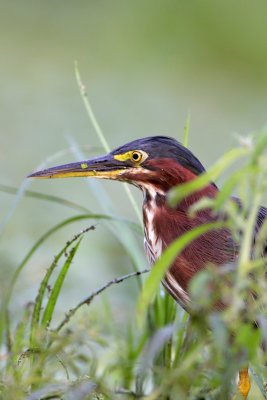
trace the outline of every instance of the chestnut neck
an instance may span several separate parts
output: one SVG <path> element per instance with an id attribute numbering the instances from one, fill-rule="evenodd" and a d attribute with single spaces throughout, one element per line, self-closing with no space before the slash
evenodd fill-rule
<path id="1" fill-rule="evenodd" d="M 190 170 L 184 167 L 175 160 L 173 159 L 166 159 L 162 158 L 159 160 L 152 160 L 148 162 L 149 173 L 144 175 L 138 186 L 144 191 L 144 201 L 147 202 L 154 200 L 157 206 L 161 206 L 168 207 L 167 202 L 167 194 L 169 190 L 184 183 L 189 182 L 197 178 L 196 174 Z M 177 205 L 176 210 L 185 211 L 196 202 L 205 197 L 214 198 L 219 190 L 214 183 L 211 183 L 206 186 L 186 197 Z"/>

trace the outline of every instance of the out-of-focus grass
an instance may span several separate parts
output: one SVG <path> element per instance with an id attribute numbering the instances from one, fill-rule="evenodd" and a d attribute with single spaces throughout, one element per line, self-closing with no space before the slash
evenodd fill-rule
<path id="1" fill-rule="evenodd" d="M 191 183 L 175 188 L 170 194 L 170 203 L 174 205 L 190 193 L 201 188 L 242 159 L 243 165 L 229 176 L 216 199 L 203 199 L 192 207 L 192 214 L 207 207 L 224 216 L 219 222 L 202 226 L 177 239 L 164 253 L 157 263 L 144 284 L 140 281 L 136 315 L 129 315 L 127 326 L 121 327 L 114 323 L 114 317 L 109 307 L 93 309 L 84 317 L 82 307 L 91 304 L 92 300 L 112 284 L 124 281 L 129 275 L 114 280 L 90 295 L 71 310 L 67 310 L 60 323 L 56 325 L 53 316 L 65 279 L 82 237 L 91 227 L 75 235 L 57 254 L 40 283 L 39 290 L 33 304 L 22 307 L 20 320 L 14 325 L 8 309 L 9 299 L 17 294 L 13 289 L 23 268 L 42 243 L 56 231 L 82 218 L 104 223 L 114 232 L 113 223 L 120 224 L 121 232 L 141 232 L 139 225 L 108 213 L 98 214 L 89 213 L 75 216 L 53 227 L 36 242 L 20 264 L 7 291 L 1 314 L 1 354 L 0 389 L 1 397 L 6 400 L 21 399 L 135 399 L 229 399 L 236 390 L 235 379 L 238 369 L 249 363 L 253 378 L 252 398 L 265 398 L 263 365 L 267 362 L 261 343 L 267 344 L 266 330 L 255 328 L 255 321 L 262 328 L 266 326 L 267 287 L 265 278 L 266 260 L 262 255 L 267 229 L 265 222 L 257 237 L 253 236 L 258 208 L 267 185 L 266 172 L 267 131 L 254 134 L 254 140 L 248 146 L 240 143 L 238 147 L 225 155 L 207 172 Z M 209 266 L 192 280 L 190 289 L 192 301 L 190 316 L 179 308 L 171 297 L 160 289 L 160 281 L 169 265 L 185 246 L 207 230 L 215 230 L 219 225 L 230 229 L 240 249 L 240 256 L 234 268 L 227 266 L 219 269 Z M 135 267 L 138 263 L 131 246 L 130 234 L 124 247 Z M 229 306 L 219 314 L 213 306 L 220 298 Z M 243 208 L 238 207 L 230 197 L 234 191 L 240 195 Z M 61 201 L 61 199 L 41 195 L 42 200 Z M 63 204 L 77 209 L 77 205 L 64 200 Z M 129 276 L 140 276 L 139 271 Z M 184 136 L 187 143 L 188 132 Z M 32 191 L 25 194 L 33 196 Z"/>

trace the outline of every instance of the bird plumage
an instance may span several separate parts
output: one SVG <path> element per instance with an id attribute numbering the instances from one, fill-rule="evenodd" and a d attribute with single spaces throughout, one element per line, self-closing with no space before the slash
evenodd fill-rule
<path id="1" fill-rule="evenodd" d="M 153 264 L 161 255 L 163 250 L 167 248 L 173 241 L 186 232 L 198 226 L 219 219 L 213 215 L 211 210 L 205 210 L 197 212 L 193 218 L 189 213 L 189 209 L 192 204 L 199 199 L 199 195 L 186 199 L 174 209 L 170 208 L 167 201 L 166 194 L 159 194 L 153 189 L 151 193 L 147 188 L 147 192 L 144 197 L 143 212 L 145 240 L 145 247 L 146 253 L 151 264 Z M 170 293 L 181 306 L 187 309 L 190 301 L 188 291 L 189 283 L 192 277 L 201 270 L 208 264 L 222 265 L 231 263 L 235 261 L 238 254 L 237 247 L 232 239 L 230 231 L 225 228 L 205 233 L 188 245 L 178 256 L 167 272 L 163 280 L 163 284 Z M 212 185 L 205 191 L 207 196 L 214 197 L 218 190 Z M 201 196 L 205 195 L 202 190 Z"/>
<path id="2" fill-rule="evenodd" d="M 216 215 L 209 209 L 199 211 L 192 217 L 189 213 L 189 208 L 203 197 L 215 198 L 219 190 L 214 182 L 210 182 L 207 186 L 186 197 L 174 208 L 169 207 L 167 200 L 168 191 L 179 184 L 193 180 L 205 171 L 204 166 L 192 152 L 173 138 L 162 136 L 153 136 L 135 140 L 117 148 L 107 155 L 76 163 L 68 164 L 33 173 L 32 177 L 50 178 L 78 176 L 86 176 L 123 181 L 133 184 L 141 189 L 143 193 L 143 210 L 145 250 L 150 264 L 153 264 L 173 241 L 186 232 L 200 225 L 223 218 L 220 214 Z M 222 228 L 205 233 L 188 245 L 181 253 L 170 267 L 162 283 L 170 293 L 183 307 L 187 308 L 189 301 L 188 287 L 191 278 L 208 264 L 219 266 L 235 262 L 238 256 L 238 246 L 234 241 L 229 230 Z M 267 216 L 267 211 L 266 207 L 260 207 L 255 228 L 255 237 Z M 240 200 L 234 198 L 240 208 L 242 206 Z"/>
<path id="3" fill-rule="evenodd" d="M 218 192 L 218 187 L 212 181 L 205 187 L 186 197 L 174 208 L 169 207 L 167 200 L 167 194 L 170 189 L 180 184 L 193 180 L 206 170 L 194 154 L 173 138 L 161 136 L 154 136 L 133 141 L 117 148 L 107 155 L 84 161 L 55 167 L 33 173 L 29 177 L 50 178 L 75 177 L 91 177 L 123 181 L 133 184 L 142 190 L 144 199 L 143 206 L 144 234 L 145 249 L 150 264 L 154 263 L 171 243 L 180 236 L 198 226 L 225 218 L 220 212 L 216 215 L 209 209 L 199 210 L 192 217 L 189 211 L 191 206 L 204 197 L 215 198 Z M 238 246 L 228 229 L 222 228 L 206 232 L 190 243 L 177 257 L 166 273 L 162 283 L 179 304 L 186 309 L 190 308 L 189 283 L 195 275 L 209 264 L 212 264 L 219 268 L 226 264 L 235 264 L 238 257 Z M 247 367 L 241 369 L 239 375 L 239 390 L 245 400 L 250 389 L 250 381 Z M 254 231 L 254 242 L 267 216 L 267 211 L 266 207 L 260 207 L 258 213 Z M 214 305 L 219 309 L 225 306 L 220 299 Z M 242 208 L 241 200 L 233 198 L 239 208 Z M 266 241 L 263 245 L 262 254 L 267 255 Z"/>

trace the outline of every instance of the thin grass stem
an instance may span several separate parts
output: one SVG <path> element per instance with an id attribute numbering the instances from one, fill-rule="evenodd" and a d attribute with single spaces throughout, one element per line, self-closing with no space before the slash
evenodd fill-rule
<path id="1" fill-rule="evenodd" d="M 78 310 L 79 309 L 84 305 L 90 305 L 91 303 L 94 299 L 96 297 L 105 290 L 111 286 L 118 284 L 128 279 L 133 277 L 137 277 L 150 271 L 148 270 L 150 269 L 144 269 L 146 270 L 133 272 L 114 279 L 110 281 L 93 292 L 85 299 L 79 303 L 75 307 L 71 309 L 66 313 L 65 317 L 61 322 L 61 323 L 53 330 L 57 332 L 61 330 L 69 321 Z"/>
<path id="2" fill-rule="evenodd" d="M 102 130 L 96 118 L 89 100 L 86 88 L 82 81 L 77 62 L 75 62 L 75 72 L 76 78 L 82 99 L 88 115 L 94 128 L 103 147 L 107 153 L 111 150 L 109 146 Z M 127 195 L 141 225 L 142 225 L 142 217 L 137 204 L 127 184 L 124 183 L 123 185 Z"/>
<path id="3" fill-rule="evenodd" d="M 76 203 L 58 196 L 45 194 L 43 193 L 28 190 L 24 190 L 23 194 L 24 196 L 42 200 L 52 202 L 54 202 L 67 207 L 83 212 L 89 212 L 91 211 L 87 208 Z M 18 193 L 19 189 L 15 187 L 7 185 L 1 184 L 0 185 L 0 191 L 3 192 L 15 195 Z"/>
<path id="4" fill-rule="evenodd" d="M 189 138 L 190 122 L 190 112 L 188 111 L 184 127 L 183 134 L 183 143 L 184 147 L 188 148 Z"/>

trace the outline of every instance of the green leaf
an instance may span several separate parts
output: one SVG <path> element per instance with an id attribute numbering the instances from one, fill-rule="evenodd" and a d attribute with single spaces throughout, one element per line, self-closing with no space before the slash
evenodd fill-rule
<path id="1" fill-rule="evenodd" d="M 32 316 L 30 331 L 30 336 L 29 347 L 33 349 L 36 345 L 36 331 L 39 323 L 42 306 L 43 300 L 48 284 L 50 278 L 52 274 L 52 273 L 57 265 L 57 263 L 62 254 L 62 252 L 60 252 L 55 258 L 53 262 L 47 271 L 40 285 L 40 287 L 35 301 L 34 308 Z"/>
<path id="2" fill-rule="evenodd" d="M 259 134 L 257 134 L 258 137 L 254 146 L 252 155 L 251 160 L 250 159 L 252 166 L 254 163 L 254 165 L 258 163 L 258 160 L 259 158 L 266 149 L 267 147 L 267 131 L 264 131 Z"/>
<path id="3" fill-rule="evenodd" d="M 72 261 L 77 251 L 81 241 L 81 237 L 76 245 L 71 249 L 67 258 L 63 266 L 53 287 L 47 304 L 43 314 L 42 321 L 41 323 L 44 328 L 48 327 L 51 321 L 56 303 L 64 281 Z"/>
<path id="4" fill-rule="evenodd" d="M 124 219 L 118 218 L 104 214 L 82 214 L 67 219 L 56 225 L 45 233 L 33 246 L 30 250 L 26 255 L 21 263 L 15 272 L 11 281 L 6 302 L 6 306 L 9 303 L 13 289 L 18 278 L 23 269 L 31 257 L 44 241 L 53 234 L 62 228 L 72 223 L 85 219 L 107 220 L 114 221 L 122 222 L 128 224 L 133 228 L 139 233 L 141 233 L 141 229 L 138 224 L 135 224 L 134 222 Z"/>
<path id="5" fill-rule="evenodd" d="M 265 399 L 266 399 L 266 385 L 265 381 L 264 376 L 263 374 L 256 371 L 255 366 L 254 368 L 250 367 L 250 372 L 252 373 L 253 377 L 253 379 L 256 383 L 262 395 L 262 398 Z"/>
<path id="6" fill-rule="evenodd" d="M 236 337 L 236 343 L 238 344 L 247 350 L 249 358 L 250 359 L 254 358 L 256 354 L 256 352 L 260 344 L 261 335 L 259 329 L 255 329 L 255 327 L 250 324 L 243 324 L 239 326 L 238 333 Z"/>
<path id="7" fill-rule="evenodd" d="M 179 202 L 187 196 L 204 187 L 214 181 L 232 164 L 239 159 L 249 154 L 249 149 L 245 148 L 236 148 L 231 150 L 227 153 L 208 171 L 202 174 L 197 178 L 191 181 L 182 184 L 170 190 L 168 197 L 169 199 L 169 203 L 172 207 L 176 206 Z"/>
<path id="8" fill-rule="evenodd" d="M 185 123 L 183 134 L 183 143 L 184 147 L 188 147 L 189 136 L 190 122 L 190 113 L 188 112 Z"/>
<path id="9" fill-rule="evenodd" d="M 62 256 L 62 255 L 66 253 L 68 249 L 78 238 L 86 232 L 82 231 L 81 233 L 75 236 L 72 240 L 67 242 L 66 244 L 56 256 L 47 271 L 42 281 L 35 301 L 31 324 L 30 333 L 30 348 L 35 346 L 34 340 L 35 341 L 36 330 L 39 323 L 42 306 L 43 301 L 44 297 L 48 284 L 50 278 L 53 272 L 56 267 L 58 262 Z M 86 231 L 94 229 L 93 226 L 86 229 Z"/>
<path id="10" fill-rule="evenodd" d="M 87 112 L 89 118 L 102 145 L 106 152 L 110 152 L 110 148 L 103 132 L 100 126 L 94 113 L 87 94 L 85 85 L 83 84 L 78 65 L 77 60 L 75 63 L 75 73 L 76 79 L 85 108 Z M 134 210 L 139 221 L 140 225 L 142 225 L 142 216 L 139 209 L 137 204 L 130 190 L 128 184 L 124 184 L 124 188 L 132 206 Z"/>
<path id="11" fill-rule="evenodd" d="M 232 174 L 229 179 L 228 178 L 218 193 L 216 197 L 214 205 L 214 209 L 215 211 L 219 211 L 223 205 L 231 196 L 234 190 L 234 189 L 246 175 L 250 171 L 250 167 L 246 166 L 245 166 Z"/>
<path id="12" fill-rule="evenodd" d="M 50 195 L 43 193 L 28 190 L 24 190 L 23 193 L 24 196 L 51 202 L 57 203 L 64 206 L 83 212 L 91 212 L 87 208 L 80 205 L 72 201 L 54 195 Z M 16 195 L 18 193 L 19 189 L 19 188 L 7 185 L 1 184 L 0 185 L 0 191 L 3 192 Z"/>
<path id="13" fill-rule="evenodd" d="M 8 288 L 1 308 L 0 319 L 0 340 L 2 339 L 5 323 L 7 325 L 6 314 L 12 295 L 15 285 L 20 275 L 27 263 L 33 255 L 42 244 L 42 243 L 59 230 L 72 223 L 82 220 L 90 219 L 101 220 L 107 220 L 119 222 L 128 224 L 133 229 L 140 234 L 142 231 L 139 225 L 135 223 L 125 219 L 118 218 L 104 214 L 82 214 L 67 219 L 61 222 L 50 229 L 43 235 L 39 238 L 26 255 L 18 267 L 13 276 L 10 283 Z"/>

